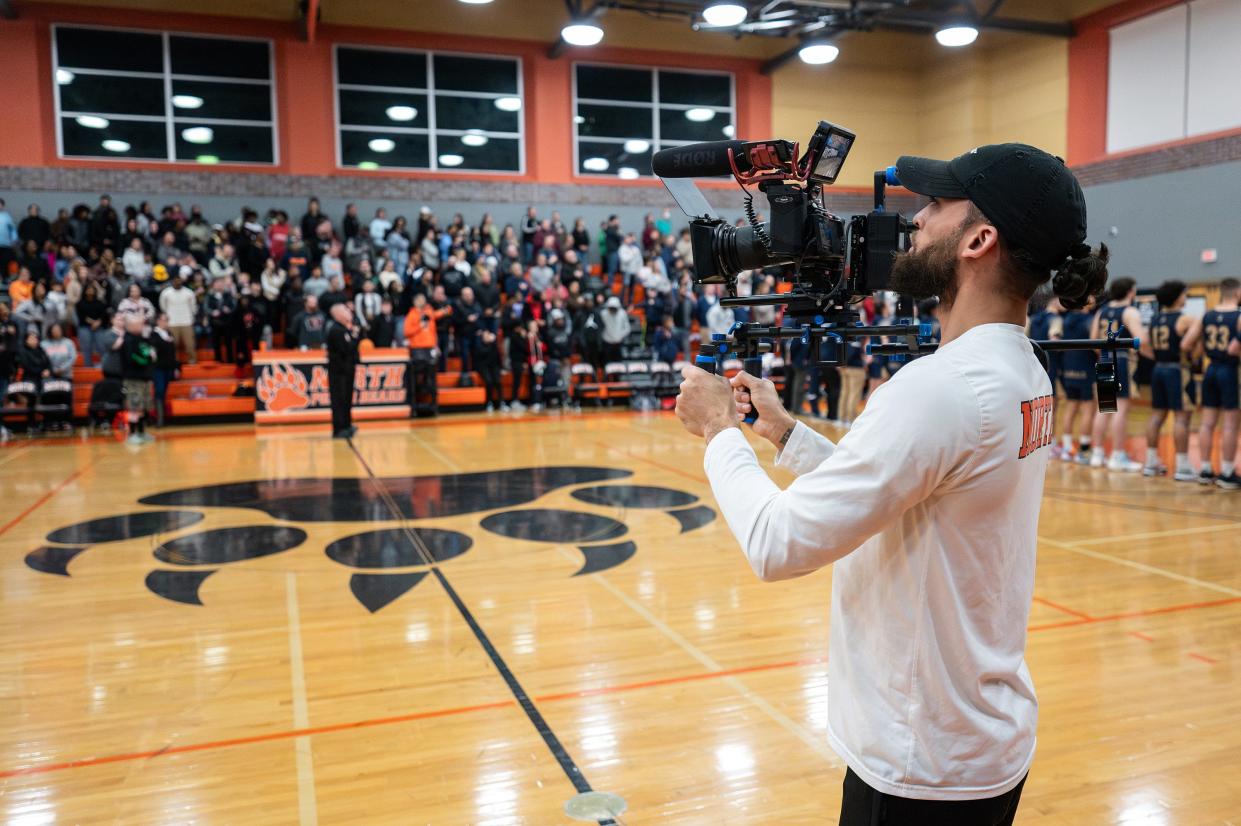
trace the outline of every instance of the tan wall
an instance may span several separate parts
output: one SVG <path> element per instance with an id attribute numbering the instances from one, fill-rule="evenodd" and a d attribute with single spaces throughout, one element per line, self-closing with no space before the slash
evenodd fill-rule
<path id="1" fill-rule="evenodd" d="M 901 60 L 878 64 L 872 59 L 846 59 L 849 43 L 841 41 L 842 54 L 836 63 L 814 68 L 796 61 L 777 71 L 773 79 L 773 124 L 777 137 L 806 140 L 820 118 L 835 121 L 859 133 L 858 142 L 838 182 L 844 186 L 870 186 L 872 172 L 894 161 L 902 153 L 948 158 L 981 144 L 1008 141 L 1027 142 L 1063 157 L 1066 150 L 1068 80 L 1066 42 L 1051 38 L 1011 36 L 989 45 L 957 51 L 941 49 L 926 37 L 866 35 L 865 44 L 882 43 L 884 48 L 866 48 L 869 58 L 904 52 Z"/>

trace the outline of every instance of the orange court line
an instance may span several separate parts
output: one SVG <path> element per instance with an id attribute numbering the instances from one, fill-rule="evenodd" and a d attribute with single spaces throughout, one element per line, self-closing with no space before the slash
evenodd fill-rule
<path id="1" fill-rule="evenodd" d="M 700 483 L 708 481 L 704 474 L 692 474 L 673 466 L 667 465 L 644 456 L 635 454 L 631 451 L 624 449 L 599 441 L 595 441 L 596 444 L 610 451 L 615 451 L 626 455 L 635 460 L 647 463 L 653 466 Z"/>
<path id="2" fill-rule="evenodd" d="M 1089 615 L 1061 605 L 1046 599 L 1038 596 L 1034 596 L 1033 601 L 1044 605 L 1060 612 L 1082 619 L 1090 620 L 1094 618 Z"/>
<path id="3" fill-rule="evenodd" d="M 4 534 L 19 523 L 87 470 L 95 462 L 91 460 L 84 465 L 42 496 L 9 522 L 0 528 L 0 535 Z"/>
<path id="4" fill-rule="evenodd" d="M 495 702 L 334 724 L 311 728 L 279 731 L 245 737 L 199 743 L 147 751 L 78 759 L 72 761 L 0 771 L 0 779 L 53 772 L 119 762 L 125 762 L 183 753 L 232 747 L 347 730 L 465 714 L 516 705 L 512 699 Z M 804 659 L 752 665 L 717 671 L 710 671 L 577 691 L 542 695 L 533 698 L 535 702 L 553 702 L 681 683 L 693 682 L 736 675 L 826 663 L 826 658 Z M 1044 630 L 1113 621 L 1121 619 L 1192 610 L 1241 602 L 1239 597 L 1215 601 L 1174 606 L 1086 619 L 1076 619 L 1027 628 L 1030 633 Z M 1219 661 L 1190 651 L 1189 656 L 1211 665 Z"/>

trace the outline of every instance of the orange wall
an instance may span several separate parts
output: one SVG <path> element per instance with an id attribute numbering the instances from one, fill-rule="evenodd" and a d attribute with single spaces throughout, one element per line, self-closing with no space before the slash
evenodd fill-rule
<path id="1" fill-rule="evenodd" d="M 487 38 L 484 44 L 472 36 L 321 24 L 313 44 L 300 41 L 295 23 L 127 9 L 123 22 L 126 27 L 265 37 L 273 40 L 279 141 L 279 163 L 270 167 L 218 165 L 213 170 L 312 176 L 340 174 L 475 180 L 494 182 L 528 182 L 647 187 L 660 185 L 654 180 L 628 181 L 579 177 L 573 168 L 571 79 L 572 49 L 555 61 L 546 57 L 547 42 Z M 526 175 L 474 175 L 464 173 L 339 170 L 336 165 L 333 116 L 331 44 L 346 43 L 457 50 L 517 56 L 522 60 L 525 95 Z M 25 166 L 203 170 L 198 164 L 58 159 L 56 151 L 49 27 L 54 22 L 117 26 L 116 10 L 44 3 L 22 6 L 20 19 L 0 23 L 0 111 L 10 112 L 10 121 L 0 133 L 0 166 Z M 771 135 L 772 80 L 758 72 L 758 60 L 612 47 L 578 51 L 591 60 L 649 66 L 733 71 L 736 81 L 738 135 Z"/>

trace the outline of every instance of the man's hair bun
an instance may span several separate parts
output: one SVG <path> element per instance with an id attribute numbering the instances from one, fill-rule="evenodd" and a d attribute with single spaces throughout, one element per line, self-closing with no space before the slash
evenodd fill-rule
<path id="1" fill-rule="evenodd" d="M 1052 279 L 1052 289 L 1066 309 L 1074 310 L 1084 307 L 1090 296 L 1101 291 L 1107 283 L 1107 265 L 1109 258 L 1109 252 L 1105 244 L 1100 244 L 1097 252 L 1085 243 L 1075 245 L 1070 255 L 1056 271 Z"/>

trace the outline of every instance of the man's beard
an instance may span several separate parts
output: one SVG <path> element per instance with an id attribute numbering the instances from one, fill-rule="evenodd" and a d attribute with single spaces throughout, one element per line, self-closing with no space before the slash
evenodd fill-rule
<path id="1" fill-rule="evenodd" d="M 920 299 L 937 296 L 944 305 L 951 305 L 956 294 L 956 250 L 962 235 L 959 231 L 955 236 L 934 242 L 918 252 L 909 251 L 896 253 L 891 271 L 888 289 Z"/>

